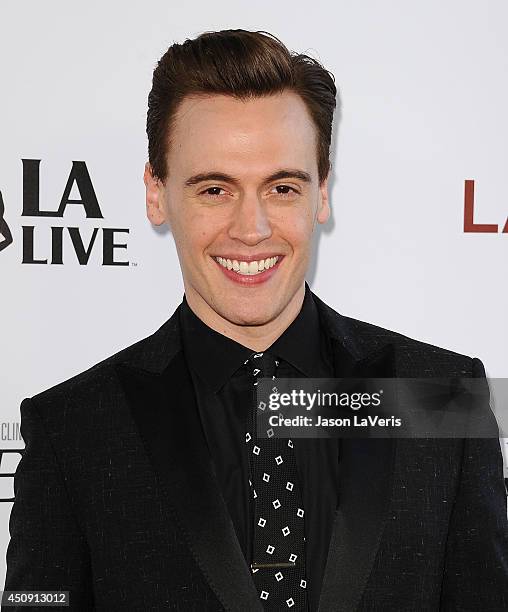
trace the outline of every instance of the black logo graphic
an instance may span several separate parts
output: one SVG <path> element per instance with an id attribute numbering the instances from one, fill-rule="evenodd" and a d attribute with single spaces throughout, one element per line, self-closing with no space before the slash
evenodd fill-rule
<path id="1" fill-rule="evenodd" d="M 0 251 L 1 251 L 8 247 L 13 241 L 11 232 L 4 217 L 5 208 L 1 191 L 0 193 L 0 233 L 3 237 L 0 237 Z"/>
<path id="2" fill-rule="evenodd" d="M 5 502 L 13 502 L 15 498 L 13 494 L 14 480 L 14 476 L 16 471 L 17 465 L 21 459 L 24 453 L 25 448 L 19 448 L 15 449 L 0 449 L 0 503 Z"/>

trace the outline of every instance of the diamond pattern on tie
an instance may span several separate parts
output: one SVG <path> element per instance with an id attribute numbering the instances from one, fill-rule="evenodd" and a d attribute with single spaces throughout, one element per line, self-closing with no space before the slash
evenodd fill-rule
<path id="1" fill-rule="evenodd" d="M 275 378 L 275 371 L 280 362 L 266 352 L 254 353 L 245 363 L 250 369 L 253 379 L 253 398 L 245 440 L 249 449 L 250 485 L 253 507 L 253 544 L 252 551 L 253 579 L 265 610 L 275 611 L 288 610 L 303 612 L 307 610 L 305 562 L 304 511 L 292 440 L 275 437 L 267 431 L 268 438 L 257 437 L 256 412 L 267 408 L 263 401 L 257 405 L 256 386 L 261 377 Z"/>

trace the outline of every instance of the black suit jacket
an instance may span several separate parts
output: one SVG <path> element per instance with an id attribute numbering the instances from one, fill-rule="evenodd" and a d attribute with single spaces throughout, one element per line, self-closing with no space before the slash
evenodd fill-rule
<path id="1" fill-rule="evenodd" d="M 261 612 L 262 608 L 217 482 L 200 423 L 190 377 L 181 350 L 176 312 L 157 332 L 67 381 L 21 403 L 22 431 L 26 446 L 15 477 L 15 500 L 11 514 L 5 590 L 70 590 L 70 610 L 155 610 Z M 340 463 L 340 500 L 336 513 L 318 612 L 438 610 L 508 610 L 508 538 L 501 452 L 498 439 L 356 439 L 342 440 Z M 412 377 L 484 376 L 481 361 L 416 341 L 390 331 L 340 315 L 314 296 L 333 349 L 336 376 L 361 375 Z"/>

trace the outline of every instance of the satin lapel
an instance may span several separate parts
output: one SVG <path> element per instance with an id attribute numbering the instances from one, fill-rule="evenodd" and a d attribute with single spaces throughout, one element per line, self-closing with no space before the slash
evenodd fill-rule
<path id="1" fill-rule="evenodd" d="M 350 438 L 341 439 L 339 469 L 339 501 L 334 522 L 319 604 L 319 612 L 352 612 L 357 609 L 373 565 L 386 521 L 391 495 L 393 466 L 395 451 L 395 441 L 391 439 Z M 335 377 L 395 377 L 392 347 L 388 345 L 359 361 L 337 339 L 333 339 Z"/>
<path id="2" fill-rule="evenodd" d="M 182 529 L 186 536 L 192 553 L 205 578 L 226 610 L 261 612 L 262 608 L 248 567 L 244 558 L 232 523 L 218 485 L 202 428 L 192 383 L 183 355 L 180 351 L 162 373 L 149 372 L 126 365 L 116 367 L 124 387 L 130 408 L 147 452 L 162 487 Z"/>

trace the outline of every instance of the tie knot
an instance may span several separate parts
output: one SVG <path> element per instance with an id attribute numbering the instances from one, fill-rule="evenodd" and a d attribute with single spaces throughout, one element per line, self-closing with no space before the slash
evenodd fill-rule
<path id="1" fill-rule="evenodd" d="M 265 351 L 265 352 L 253 353 L 246 363 L 251 367 L 251 372 L 256 379 L 264 377 L 274 378 L 276 369 L 278 362 L 273 355 Z"/>

